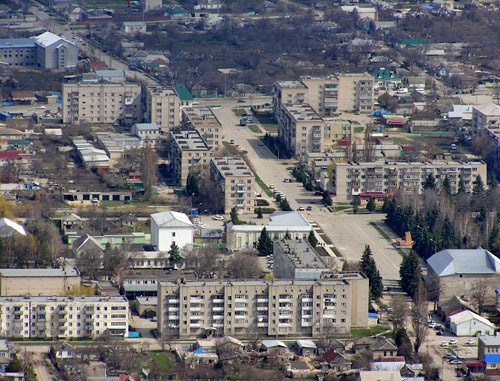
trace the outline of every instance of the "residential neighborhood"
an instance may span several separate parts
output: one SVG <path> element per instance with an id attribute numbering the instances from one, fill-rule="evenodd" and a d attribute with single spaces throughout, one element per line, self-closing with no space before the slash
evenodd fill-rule
<path id="1" fill-rule="evenodd" d="M 202 0 L 4 0 L 0 10 L 0 379 L 21 381 L 236 380 L 500 380 L 500 106 L 498 30 L 499 4 L 489 1 L 460 1 Z"/>

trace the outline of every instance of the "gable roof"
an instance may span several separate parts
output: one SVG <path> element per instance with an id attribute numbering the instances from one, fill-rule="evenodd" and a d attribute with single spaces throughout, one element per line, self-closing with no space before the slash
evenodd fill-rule
<path id="1" fill-rule="evenodd" d="M 72 249 L 76 251 L 81 251 L 84 246 L 88 244 L 93 245 L 98 248 L 98 249 L 103 250 L 105 249 L 103 245 L 93 237 L 87 233 L 74 240 L 72 244 Z"/>
<path id="2" fill-rule="evenodd" d="M 260 344 L 268 349 L 272 348 L 279 347 L 287 348 L 286 344 L 279 340 L 263 340 Z"/>
<path id="3" fill-rule="evenodd" d="M 191 94 L 187 88 L 184 84 L 176 84 L 175 87 L 175 89 L 181 101 L 189 101 L 193 100 L 193 98 Z"/>
<path id="4" fill-rule="evenodd" d="M 451 313 L 463 307 L 470 310 L 475 312 L 475 310 L 471 305 L 460 298 L 458 296 L 454 295 L 453 297 L 441 303 L 439 307 L 444 314 L 448 316 Z"/>
<path id="5" fill-rule="evenodd" d="M 193 228 L 194 226 L 187 216 L 186 214 L 173 211 L 167 211 L 163 212 L 156 213 L 151 215 L 151 219 L 155 222 L 157 226 L 161 228 L 178 227 L 188 227 Z"/>
<path id="6" fill-rule="evenodd" d="M 61 37 L 53 33 L 49 32 L 45 32 L 34 38 L 35 39 L 35 43 L 45 48 L 50 46 L 62 40 L 69 43 L 73 45 L 76 45 L 71 41 L 67 39 Z"/>
<path id="7" fill-rule="evenodd" d="M 500 259 L 499 259 L 487 250 L 480 248 L 475 249 L 446 249 L 432 255 L 427 261 L 427 263 L 438 276 L 446 276 L 458 274 L 500 274 Z"/>
<path id="8" fill-rule="evenodd" d="M 450 317 L 450 322 L 456 324 L 460 324 L 464 322 L 466 322 L 473 319 L 493 328 L 496 326 L 487 319 L 481 316 L 470 311 L 466 310 L 456 314 Z"/>
<path id="9" fill-rule="evenodd" d="M 337 363 L 346 363 L 350 362 L 341 354 L 337 352 L 332 348 L 328 349 L 323 355 L 323 357 L 325 361 L 330 362 L 334 361 Z"/>
<path id="10" fill-rule="evenodd" d="M 26 232 L 23 226 L 7 218 L 3 218 L 1 219 L 0 220 L 0 237 L 5 238 L 5 237 L 9 237 L 17 233 L 26 236 Z"/>

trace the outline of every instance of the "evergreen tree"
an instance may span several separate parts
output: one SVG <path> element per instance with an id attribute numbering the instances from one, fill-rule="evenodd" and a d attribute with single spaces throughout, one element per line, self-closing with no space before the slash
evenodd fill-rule
<path id="1" fill-rule="evenodd" d="M 483 194 L 485 191 L 485 189 L 483 181 L 480 175 L 478 175 L 473 183 L 473 191 L 472 189 L 473 194 Z"/>
<path id="2" fill-rule="evenodd" d="M 236 207 L 231 208 L 230 217 L 231 222 L 235 225 L 238 225 L 240 222 L 238 217 L 238 213 Z"/>
<path id="3" fill-rule="evenodd" d="M 447 195 L 450 195 L 451 193 L 451 185 L 448 176 L 446 175 L 442 183 L 442 192 Z"/>
<path id="4" fill-rule="evenodd" d="M 287 199 L 282 199 L 280 202 L 281 209 L 284 211 L 292 211 L 292 209 L 289 204 Z"/>
<path id="5" fill-rule="evenodd" d="M 370 293 L 373 298 L 376 299 L 381 298 L 383 289 L 382 279 L 374 261 L 371 250 L 369 245 L 365 245 L 365 249 L 362 256 L 360 263 L 360 267 L 363 272 L 367 277 L 369 281 Z"/>
<path id="6" fill-rule="evenodd" d="M 198 182 L 197 178 L 194 175 L 190 173 L 187 178 L 186 183 L 186 192 L 189 196 L 193 195 L 196 197 L 198 197 L 200 193 L 199 190 Z"/>
<path id="7" fill-rule="evenodd" d="M 169 256 L 169 261 L 171 265 L 175 267 L 178 265 L 182 264 L 183 260 L 182 256 L 180 255 L 180 251 L 178 246 L 177 246 L 175 242 L 172 242 L 170 249 L 168 252 Z"/>
<path id="8" fill-rule="evenodd" d="M 257 249 L 260 254 L 264 255 L 268 255 L 272 254 L 273 250 L 273 242 L 270 236 L 265 227 L 262 229 L 258 242 Z"/>
<path id="9" fill-rule="evenodd" d="M 436 189 L 436 181 L 434 175 L 431 173 L 430 173 L 425 180 L 423 185 L 423 189 Z"/>
<path id="10" fill-rule="evenodd" d="M 400 266 L 400 270 L 401 286 L 408 294 L 412 297 L 416 289 L 418 283 L 421 278 L 421 273 L 419 261 L 416 253 L 413 249 L 409 254 L 404 257 L 402 262 Z"/>
<path id="11" fill-rule="evenodd" d="M 313 190 L 313 186 L 311 181 L 309 180 L 308 180 L 305 185 L 305 190 L 307 191 L 311 191 Z"/>
<path id="12" fill-rule="evenodd" d="M 331 206 L 332 204 L 332 199 L 328 192 L 326 191 L 323 192 L 323 197 L 322 199 L 323 203 L 327 206 Z"/>
<path id="13" fill-rule="evenodd" d="M 374 212 L 376 208 L 375 199 L 372 197 L 370 197 L 368 202 L 366 206 L 366 209 L 371 213 L 373 213 Z"/>
<path id="14" fill-rule="evenodd" d="M 462 178 L 461 177 L 458 184 L 458 188 L 457 193 L 460 194 L 465 192 L 465 184 Z"/>
<path id="15" fill-rule="evenodd" d="M 316 238 L 314 233 L 313 230 L 311 230 L 308 237 L 308 241 L 310 245 L 314 248 L 317 246 L 318 242 L 317 238 Z"/>
<path id="16" fill-rule="evenodd" d="M 257 217 L 258 219 L 262 219 L 263 217 L 262 209 L 261 208 L 257 208 L 256 213 L 257 211 Z"/>
<path id="17" fill-rule="evenodd" d="M 358 213 L 359 209 L 360 199 L 359 201 L 359 196 L 354 196 L 352 201 L 351 203 L 353 206 L 353 213 Z"/>

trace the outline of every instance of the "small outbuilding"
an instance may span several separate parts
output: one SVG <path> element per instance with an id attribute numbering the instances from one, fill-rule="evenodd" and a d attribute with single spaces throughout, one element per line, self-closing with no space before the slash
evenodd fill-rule
<path id="1" fill-rule="evenodd" d="M 450 331 L 457 336 L 472 336 L 477 334 L 482 335 L 493 335 L 495 330 L 495 325 L 485 318 L 481 316 L 470 311 L 467 310 L 456 314 L 450 317 Z"/>
<path id="2" fill-rule="evenodd" d="M 297 340 L 296 343 L 297 348 L 300 355 L 305 356 L 313 356 L 317 354 L 317 347 L 315 343 L 311 340 Z"/>

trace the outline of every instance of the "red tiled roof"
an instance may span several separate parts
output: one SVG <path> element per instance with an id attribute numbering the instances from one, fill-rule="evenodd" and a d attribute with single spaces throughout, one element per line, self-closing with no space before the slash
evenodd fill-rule
<path id="1" fill-rule="evenodd" d="M 107 68 L 107 66 L 104 62 L 100 61 L 92 61 L 89 63 L 89 67 L 93 69 L 98 69 Z"/>
<path id="2" fill-rule="evenodd" d="M 10 151 L 8 152 L 0 152 L 0 158 L 19 158 L 19 154 L 18 152 Z"/>
<path id="3" fill-rule="evenodd" d="M 11 94 L 12 98 L 15 99 L 34 98 L 35 98 L 35 93 L 36 92 L 27 90 L 25 91 L 12 91 Z"/>
<path id="4" fill-rule="evenodd" d="M 328 349 L 323 355 L 324 359 L 328 362 L 330 362 L 334 360 L 339 354 L 338 353 L 333 350 L 335 349 Z"/>

